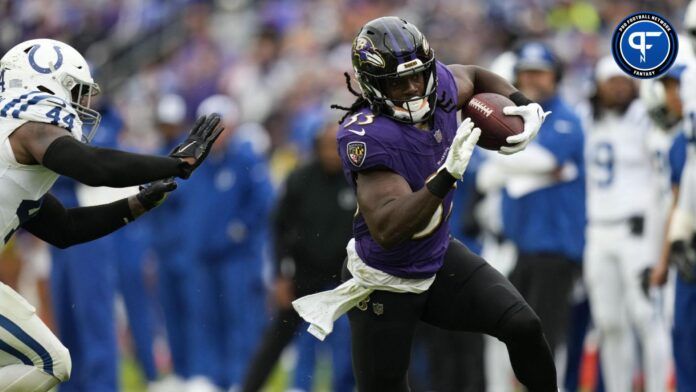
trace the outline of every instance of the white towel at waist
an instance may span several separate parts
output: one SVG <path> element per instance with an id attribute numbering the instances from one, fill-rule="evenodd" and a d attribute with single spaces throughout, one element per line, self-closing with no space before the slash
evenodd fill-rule
<path id="1" fill-rule="evenodd" d="M 300 316 L 311 325 L 307 331 L 320 340 L 322 340 L 332 332 L 334 321 L 369 296 L 372 291 L 379 290 L 401 293 L 421 293 L 429 289 L 435 279 L 435 275 L 426 279 L 409 279 L 396 277 L 371 267 L 362 261 L 355 250 L 355 240 L 351 239 L 347 246 L 347 267 L 353 277 L 334 289 L 305 296 L 292 302 L 293 306 Z"/>

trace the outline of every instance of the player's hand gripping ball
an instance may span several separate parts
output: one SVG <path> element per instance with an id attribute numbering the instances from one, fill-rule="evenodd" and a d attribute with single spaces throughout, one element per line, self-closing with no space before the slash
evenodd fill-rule
<path id="1" fill-rule="evenodd" d="M 522 106 L 517 106 L 508 98 L 502 95 L 494 93 L 481 93 L 472 97 L 463 110 L 463 117 L 469 117 L 482 130 L 478 145 L 486 149 L 497 151 L 507 155 L 522 151 L 538 132 L 545 118 L 551 112 L 544 112 L 540 105 L 533 103 Z"/>
<path id="2" fill-rule="evenodd" d="M 466 118 L 458 128 L 449 150 L 443 166 L 455 179 L 461 180 L 463 174 L 467 167 L 475 146 L 479 140 L 481 133 L 481 129 L 475 128 L 473 123 L 470 118 Z"/>

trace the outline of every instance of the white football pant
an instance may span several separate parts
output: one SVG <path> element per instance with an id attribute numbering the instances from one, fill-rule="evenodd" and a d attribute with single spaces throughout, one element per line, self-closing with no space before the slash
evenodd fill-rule
<path id="1" fill-rule="evenodd" d="M 659 306 L 644 294 L 641 287 L 641 272 L 647 267 L 656 262 L 650 249 L 650 243 L 645 236 L 635 236 L 630 233 L 628 221 L 622 223 L 602 225 L 597 224 L 588 226 L 584 265 L 584 279 L 588 293 L 593 321 L 600 334 L 600 355 L 605 387 L 608 392 L 624 392 L 632 390 L 632 380 L 638 356 L 633 331 L 635 331 L 642 348 L 642 368 L 645 376 L 647 392 L 665 392 L 670 362 L 669 334 Z"/>
<path id="2" fill-rule="evenodd" d="M 11 288 L 0 282 L 0 392 L 46 392 L 59 383 L 69 379 L 72 365 L 69 352 L 35 313 L 35 308 Z"/>

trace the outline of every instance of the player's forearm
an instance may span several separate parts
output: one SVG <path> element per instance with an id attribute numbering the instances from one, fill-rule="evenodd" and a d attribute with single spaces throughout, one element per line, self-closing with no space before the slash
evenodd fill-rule
<path id="1" fill-rule="evenodd" d="M 505 79 L 498 75 L 481 67 L 473 66 L 472 77 L 474 88 L 474 94 L 489 92 L 490 93 L 496 93 L 508 97 L 517 92 L 518 90 Z"/>
<path id="2" fill-rule="evenodd" d="M 55 140 L 46 150 L 41 164 L 59 174 L 67 176 L 87 185 L 94 186 L 126 187 L 147 183 L 161 179 L 180 176 L 182 173 L 183 161 L 174 158 L 143 155 L 108 149 L 92 147 L 81 143 L 69 136 L 65 136 Z"/>
<path id="3" fill-rule="evenodd" d="M 425 187 L 418 191 L 389 200 L 375 212 L 373 222 L 367 221 L 372 236 L 383 248 L 388 249 L 410 239 L 418 232 L 427 226 L 435 212 L 442 202 L 442 198 L 437 197 Z"/>
<path id="4" fill-rule="evenodd" d="M 97 206 L 66 209 L 50 194 L 45 196 L 40 212 L 32 219 L 23 225 L 24 228 L 41 239 L 59 248 L 63 248 L 97 239 L 109 234 L 135 219 L 134 215 L 132 198 L 122 199 L 112 203 Z"/>

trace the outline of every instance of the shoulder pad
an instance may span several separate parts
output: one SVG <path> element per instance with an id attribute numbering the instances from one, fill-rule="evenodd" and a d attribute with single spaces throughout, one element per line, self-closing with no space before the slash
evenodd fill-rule
<path id="1" fill-rule="evenodd" d="M 28 93 L 11 95 L 4 94 L 0 102 L 0 117 L 17 119 L 35 122 L 49 123 L 72 131 L 74 127 L 79 126 L 81 122 L 74 108 L 64 100 L 53 95 L 39 91 L 33 91 Z"/>

